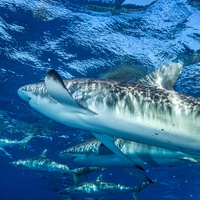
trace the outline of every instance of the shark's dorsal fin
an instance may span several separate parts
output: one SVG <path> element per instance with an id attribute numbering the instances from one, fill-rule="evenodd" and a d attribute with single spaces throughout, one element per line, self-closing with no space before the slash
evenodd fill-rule
<path id="1" fill-rule="evenodd" d="M 46 149 L 41 153 L 40 157 L 44 157 L 45 158 L 47 154 L 47 149 Z"/>
<path id="2" fill-rule="evenodd" d="M 97 177 L 96 182 L 100 182 L 103 181 L 103 174 L 101 174 Z"/>
<path id="3" fill-rule="evenodd" d="M 148 75 L 147 75 L 143 78 L 138 81 L 138 82 L 148 84 L 146 85 L 150 85 L 155 86 L 160 88 L 169 90 L 173 90 L 173 87 L 179 76 L 182 70 L 183 66 L 183 64 L 179 63 L 172 63 L 168 65 L 164 65 L 164 66 L 160 68 Z"/>
<path id="4" fill-rule="evenodd" d="M 51 97 L 60 103 L 68 106 L 77 110 L 75 111 L 89 116 L 93 116 L 97 114 L 86 108 L 75 101 L 70 94 L 65 86 L 63 81 L 59 74 L 54 70 L 50 70 L 47 74 L 45 78 L 45 84 L 48 92 Z"/>

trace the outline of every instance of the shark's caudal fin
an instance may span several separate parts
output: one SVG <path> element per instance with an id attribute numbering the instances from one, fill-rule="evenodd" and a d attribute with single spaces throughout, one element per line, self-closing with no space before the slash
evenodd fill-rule
<path id="1" fill-rule="evenodd" d="M 92 111 L 77 103 L 72 97 L 65 86 L 63 81 L 59 74 L 54 70 L 50 70 L 47 74 L 45 78 L 45 84 L 48 92 L 51 97 L 60 103 L 71 107 L 74 108 L 76 108 L 76 112 L 77 112 L 88 115 L 89 116 L 93 116 L 97 114 Z"/>
<path id="2" fill-rule="evenodd" d="M 172 63 L 168 65 L 164 65 L 163 67 L 159 68 L 155 71 L 141 79 L 137 82 L 146 83 L 144 84 L 155 86 L 160 88 L 169 90 L 173 90 L 173 87 L 179 76 L 182 70 L 183 66 L 181 63 Z"/>
<path id="3" fill-rule="evenodd" d="M 133 198 L 134 200 L 138 200 L 138 196 L 140 191 L 141 191 L 151 184 L 157 182 L 157 180 L 153 180 L 153 182 L 146 181 L 141 183 L 142 184 L 139 184 L 134 187 L 133 188 Z"/>
<path id="4" fill-rule="evenodd" d="M 114 138 L 108 135 L 92 132 L 93 135 L 99 140 L 108 148 L 114 153 L 117 155 L 126 162 L 133 166 L 136 170 L 137 169 L 144 171 L 144 169 L 138 165 L 132 160 L 127 157 L 115 144 L 114 142 Z M 143 173 L 141 171 L 135 170 L 132 173 L 132 174 L 134 177 L 143 181 L 148 181 L 152 183 L 152 180 Z"/>
<path id="5" fill-rule="evenodd" d="M 31 135 L 25 138 L 20 141 L 20 145 L 24 148 L 22 149 L 26 149 L 27 143 L 33 138 L 35 137 L 32 135 Z"/>
<path id="6" fill-rule="evenodd" d="M 8 157 L 12 159 L 12 157 L 11 154 L 8 153 L 4 148 L 0 147 L 0 156 L 4 155 L 3 156 L 5 156 Z M 3 152 L 1 153 L 1 152 Z M 3 154 L 2 153 L 3 153 Z M 2 154 L 2 155 L 1 154 Z"/>
<path id="7" fill-rule="evenodd" d="M 78 185 L 80 181 L 80 178 L 83 176 L 93 172 L 105 170 L 107 168 L 93 167 L 81 167 L 83 168 L 78 168 L 70 170 L 73 174 L 73 178 L 76 185 Z"/>

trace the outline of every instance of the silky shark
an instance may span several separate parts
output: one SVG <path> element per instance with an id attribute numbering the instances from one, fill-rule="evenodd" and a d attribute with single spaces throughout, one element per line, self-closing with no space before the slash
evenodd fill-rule
<path id="1" fill-rule="evenodd" d="M 115 144 L 126 156 L 145 169 L 149 169 L 149 167 L 169 167 L 186 164 L 190 163 L 191 164 L 196 164 L 199 162 L 199 158 L 197 156 L 193 156 L 189 154 L 183 153 L 179 151 L 174 151 L 144 144 L 125 140 L 119 138 L 114 141 Z M 77 145 L 71 147 L 61 152 L 60 152 L 59 156 L 68 160 L 72 160 L 75 165 L 85 166 L 106 167 L 117 167 L 132 168 L 132 165 L 121 158 L 115 154 L 109 149 L 105 146 L 104 146 L 102 142 L 95 139 L 92 139 Z"/>
<path id="2" fill-rule="evenodd" d="M 54 161 L 46 157 L 47 150 L 45 149 L 39 157 L 35 157 L 31 158 L 17 160 L 17 161 L 10 162 L 11 165 L 21 168 L 33 170 L 37 171 L 52 172 L 56 172 L 66 174 L 66 173 L 70 173 L 73 175 L 74 181 L 76 184 L 79 183 L 79 180 L 81 176 L 88 174 L 92 172 L 101 171 L 105 169 L 106 168 L 92 167 L 83 167 L 74 169 L 70 169 L 66 164 L 62 164 Z"/>
<path id="3" fill-rule="evenodd" d="M 134 200 L 137 200 L 138 198 L 138 193 L 151 184 L 149 181 L 143 182 L 133 187 L 126 186 L 124 185 L 107 182 L 103 181 L 103 176 L 102 174 L 93 182 L 84 182 L 77 186 L 72 186 L 60 191 L 59 194 L 64 195 L 72 195 L 78 196 L 76 195 L 81 195 L 81 200 L 83 197 L 84 196 L 92 196 L 94 199 L 94 196 L 111 195 L 116 195 L 122 193 L 127 193 L 132 192 Z"/>
<path id="4" fill-rule="evenodd" d="M 83 79 L 62 80 L 58 73 L 54 70 L 50 70 L 45 77 L 45 82 L 28 85 L 21 87 L 18 91 L 19 96 L 24 100 L 28 102 L 31 107 L 51 119 L 66 125 L 76 128 L 87 130 L 92 132 L 96 138 L 120 157 L 128 162 L 132 162 L 118 149 L 114 143 L 114 138 L 122 138 L 128 140 L 177 151 L 181 150 L 182 152 L 200 155 L 200 138 L 199 134 L 200 126 L 200 99 L 178 93 L 173 90 L 174 85 L 181 72 L 183 65 L 179 63 L 171 63 L 173 64 L 163 66 L 152 73 L 134 83 L 121 83 L 114 81 L 105 80 Z M 142 169 L 137 164 L 133 162 L 135 167 Z"/>

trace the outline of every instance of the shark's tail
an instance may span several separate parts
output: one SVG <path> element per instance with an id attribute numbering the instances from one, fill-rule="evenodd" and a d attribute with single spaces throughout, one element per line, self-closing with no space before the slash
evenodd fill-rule
<path id="1" fill-rule="evenodd" d="M 105 170 L 107 168 L 95 167 L 83 167 L 74 169 L 69 170 L 73 173 L 73 178 L 76 185 L 78 185 L 80 181 L 80 178 L 83 176 L 93 172 Z"/>
<path id="2" fill-rule="evenodd" d="M 22 149 L 26 149 L 27 145 L 27 143 L 35 136 L 31 135 L 29 136 L 28 136 L 20 141 L 20 145 L 24 148 Z"/>
<path id="3" fill-rule="evenodd" d="M 148 186 L 152 184 L 152 182 L 150 181 L 144 181 L 146 182 L 142 182 L 142 183 L 137 185 L 134 187 L 133 188 L 133 198 L 134 200 L 138 200 L 138 195 L 140 191 L 141 191 Z M 158 180 L 153 180 L 153 184 L 154 183 Z"/>

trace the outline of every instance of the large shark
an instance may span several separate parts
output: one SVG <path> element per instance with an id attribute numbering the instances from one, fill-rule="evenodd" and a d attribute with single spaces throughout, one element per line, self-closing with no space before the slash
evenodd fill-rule
<path id="1" fill-rule="evenodd" d="M 200 155 L 200 99 L 178 93 L 173 90 L 174 85 L 181 72 L 183 65 L 179 63 L 174 63 L 161 67 L 152 73 L 134 83 L 128 83 L 126 84 L 113 81 L 104 80 L 84 79 L 62 80 L 58 73 L 54 70 L 50 70 L 45 77 L 45 82 L 28 85 L 21 87 L 18 91 L 19 96 L 23 99 L 28 102 L 31 107 L 46 116 L 56 121 L 69 126 L 90 131 L 94 134 L 95 137 L 119 156 L 128 162 L 130 160 L 114 145 L 114 137 L 120 138 L 146 144 L 177 151 L 181 150 L 182 152 Z M 137 164 L 133 164 L 138 168 Z"/>
<path id="2" fill-rule="evenodd" d="M 103 176 L 102 174 L 93 182 L 84 182 L 77 186 L 72 186 L 60 191 L 59 194 L 64 195 L 70 195 L 74 196 L 81 195 L 81 199 L 85 196 L 92 196 L 93 198 L 96 196 L 98 197 L 104 195 L 116 195 L 122 193 L 127 193 L 132 192 L 134 200 L 137 200 L 138 198 L 138 193 L 145 188 L 151 184 L 149 181 L 143 182 L 133 187 L 126 186 L 124 185 L 107 182 L 103 181 Z"/>
<path id="3" fill-rule="evenodd" d="M 149 169 L 149 167 L 169 167 L 186 164 L 190 163 L 196 165 L 199 161 L 199 157 L 193 156 L 189 154 L 183 153 L 179 151 L 174 151 L 144 144 L 125 140 L 118 138 L 114 142 L 117 147 L 126 155 L 132 160 L 140 166 L 145 169 Z M 68 160 L 72 160 L 75 165 L 85 166 L 106 167 L 117 167 L 132 168 L 132 165 L 121 158 L 112 152 L 111 150 L 104 146 L 102 142 L 95 139 L 92 139 L 77 145 L 71 147 L 61 152 L 60 152 L 59 156 Z"/>

